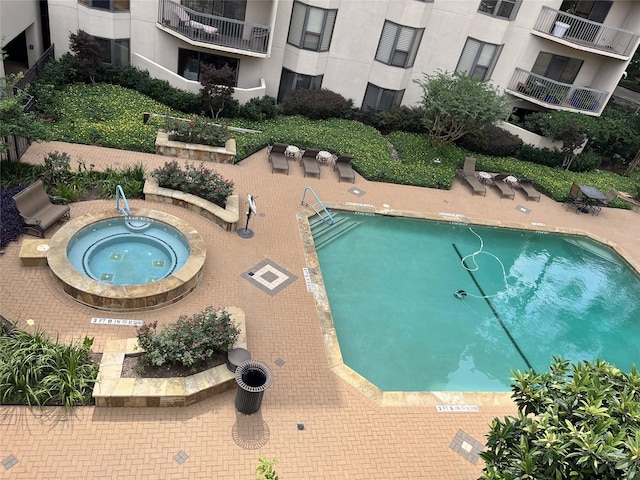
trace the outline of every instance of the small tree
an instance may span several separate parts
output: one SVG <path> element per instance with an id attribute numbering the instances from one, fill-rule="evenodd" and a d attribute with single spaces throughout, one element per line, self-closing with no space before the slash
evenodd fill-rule
<path id="1" fill-rule="evenodd" d="M 35 113 L 25 113 L 23 105 L 27 94 L 21 91 L 14 94 L 13 88 L 16 82 L 20 79 L 22 74 L 16 75 L 9 75 L 5 77 L 0 77 L 0 140 L 4 137 L 12 135 L 18 136 L 32 140 L 49 140 L 52 134 L 48 124 L 37 119 Z M 5 142 L 0 141 L 0 153 L 5 152 L 8 146 Z M 4 51 L 0 49 L 0 60 L 4 59 Z"/>
<path id="2" fill-rule="evenodd" d="M 225 105 L 231 101 L 234 92 L 235 78 L 235 73 L 227 63 L 222 68 L 218 69 L 214 66 L 209 64 L 201 64 L 200 82 L 203 87 L 200 91 L 206 103 L 210 109 L 212 117 L 217 119 L 219 115 L 224 109 Z"/>
<path id="3" fill-rule="evenodd" d="M 640 478 L 640 375 L 634 366 L 628 374 L 603 361 L 579 362 L 570 366 L 568 361 L 556 357 L 548 372 L 537 374 L 532 371 L 525 373 L 516 372 L 512 396 L 518 407 L 518 416 L 493 420 L 487 439 L 486 451 L 480 454 L 486 465 L 480 478 L 487 480 L 541 479 L 629 479 Z"/>
<path id="4" fill-rule="evenodd" d="M 437 145 L 442 146 L 449 144 L 473 130 L 480 129 L 508 116 L 511 109 L 510 103 L 504 95 L 499 94 L 497 90 L 489 84 L 459 73 L 449 74 L 445 72 L 440 72 L 435 75 L 424 74 L 424 80 L 415 80 L 423 89 L 422 104 L 425 110 L 424 124 L 431 137 Z"/>
<path id="5" fill-rule="evenodd" d="M 565 155 L 563 166 L 568 171 L 576 155 L 575 150 L 582 146 L 586 139 L 586 137 L 579 129 L 575 123 L 571 123 L 566 127 L 562 137 L 563 145 L 562 150 Z"/>
<path id="6" fill-rule="evenodd" d="M 74 55 L 76 61 L 78 73 L 84 77 L 89 79 L 95 85 L 95 76 L 102 63 L 102 50 L 101 46 L 95 38 L 82 30 L 79 30 L 77 34 L 70 33 L 70 48 Z"/>

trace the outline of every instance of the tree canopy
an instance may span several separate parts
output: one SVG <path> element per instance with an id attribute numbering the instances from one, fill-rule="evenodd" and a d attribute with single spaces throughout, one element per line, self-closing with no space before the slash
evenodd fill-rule
<path id="1" fill-rule="evenodd" d="M 640 478 L 640 375 L 634 366 L 630 373 L 624 373 L 614 366 L 603 361 L 579 362 L 570 366 L 568 361 L 556 357 L 547 372 L 538 374 L 531 371 L 526 373 L 514 372 L 513 398 L 518 407 L 518 416 L 493 419 L 487 439 L 486 451 L 480 454 L 485 463 L 482 480 L 548 479 L 553 480 L 574 479 L 590 479 L 611 480 Z"/>
<path id="2" fill-rule="evenodd" d="M 495 87 L 460 73 L 440 72 L 434 75 L 424 74 L 424 80 L 415 80 L 423 89 L 422 104 L 425 110 L 424 121 L 425 127 L 434 141 L 441 146 L 448 145 L 469 132 L 492 124 L 499 120 L 507 118 L 512 108 L 507 98 L 499 93 Z"/>

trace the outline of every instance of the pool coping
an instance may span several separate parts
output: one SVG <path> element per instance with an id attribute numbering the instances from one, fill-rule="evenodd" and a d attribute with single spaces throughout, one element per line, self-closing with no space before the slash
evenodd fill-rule
<path id="1" fill-rule="evenodd" d="M 513 406 L 512 392 L 403 391 L 384 391 L 344 363 L 340 348 L 318 259 L 308 218 L 317 214 L 315 210 L 309 207 L 297 214 L 297 221 L 302 241 L 305 260 L 310 278 L 309 285 L 314 295 L 316 310 L 324 342 L 329 368 L 346 382 L 354 387 L 362 394 L 381 406 L 397 407 L 418 406 L 466 405 L 479 406 Z M 611 248 L 623 258 L 630 267 L 640 274 L 640 266 L 635 264 L 616 243 L 580 229 L 556 227 L 536 222 L 529 223 L 507 222 L 470 218 L 465 215 L 445 212 L 430 213 L 392 209 L 385 205 L 381 208 L 377 208 L 373 205 L 352 202 L 340 203 L 325 202 L 325 208 L 332 210 L 436 221 L 463 224 L 500 227 L 541 232 L 584 236 Z"/>

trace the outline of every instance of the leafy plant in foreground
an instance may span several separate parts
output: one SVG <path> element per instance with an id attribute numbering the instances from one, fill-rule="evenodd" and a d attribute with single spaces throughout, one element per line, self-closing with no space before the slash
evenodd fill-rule
<path id="1" fill-rule="evenodd" d="M 603 361 L 579 362 L 570 366 L 568 361 L 556 357 L 547 372 L 538 374 L 532 372 L 514 372 L 513 398 L 518 407 L 518 416 L 493 420 L 487 438 L 486 451 L 480 454 L 486 465 L 481 475 L 484 480 L 529 479 L 629 479 L 640 478 L 640 374 L 634 366 L 628 374 Z"/>
<path id="2" fill-rule="evenodd" d="M 25 188 L 21 186 L 7 187 L 0 186 L 0 193 L 1 197 L 0 204 L 0 249 L 4 249 L 10 242 L 18 239 L 22 234 L 23 221 L 16 207 L 15 202 L 12 197 Z"/>
<path id="3" fill-rule="evenodd" d="M 97 375 L 97 367 L 91 363 L 90 358 L 93 339 L 85 337 L 82 343 L 66 345 L 52 340 L 42 331 L 31 333 L 15 327 L 0 334 L 0 404 L 25 404 L 31 406 L 61 405 L 68 409 L 89 403 Z"/>

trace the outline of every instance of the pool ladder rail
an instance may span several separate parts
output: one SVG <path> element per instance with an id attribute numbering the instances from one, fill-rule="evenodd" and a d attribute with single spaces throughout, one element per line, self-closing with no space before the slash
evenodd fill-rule
<path id="1" fill-rule="evenodd" d="M 335 222 L 333 215 L 331 214 L 312 188 L 307 186 L 304 190 L 302 195 L 301 204 L 309 207 L 313 209 L 317 215 L 321 218 L 323 222 L 330 226 L 334 224 Z M 311 192 L 317 203 L 315 204 L 311 204 L 306 201 L 306 196 L 307 192 Z"/>
<path id="2" fill-rule="evenodd" d="M 129 206 L 123 190 L 121 185 L 116 185 L 116 208 L 123 216 L 128 217 L 131 215 Z M 120 199 L 122 198 L 124 204 L 124 208 L 120 208 Z"/>

